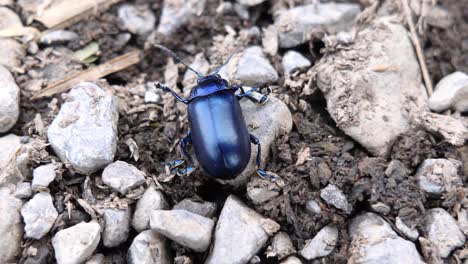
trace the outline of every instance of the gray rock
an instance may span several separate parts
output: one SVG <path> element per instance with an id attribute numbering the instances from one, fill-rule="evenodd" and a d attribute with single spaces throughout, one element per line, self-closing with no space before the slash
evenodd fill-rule
<path id="1" fill-rule="evenodd" d="M 214 221 L 208 218 L 183 210 L 156 210 L 151 213 L 150 223 L 152 230 L 157 232 L 176 242 L 197 252 L 203 252 L 207 250 L 210 245 L 214 225 Z"/>
<path id="2" fill-rule="evenodd" d="M 217 208 L 216 204 L 210 202 L 202 201 L 197 201 L 189 199 L 183 199 L 183 200 L 174 206 L 173 209 L 184 210 L 188 211 L 192 213 L 200 215 L 205 217 L 210 218 L 214 217 L 216 212 Z"/>
<path id="3" fill-rule="evenodd" d="M 165 0 L 164 3 L 161 16 L 159 26 L 158 24 L 157 32 L 167 36 L 175 32 L 177 29 L 186 24 L 196 16 L 201 15 L 205 7 L 206 0 L 188 0 L 184 1 L 174 0 Z"/>
<path id="4" fill-rule="evenodd" d="M 397 263 L 420 264 L 424 264 L 414 244 L 398 236 L 387 222 L 382 218 L 376 214 L 372 213 L 364 213 L 352 219 L 349 229 L 349 233 L 351 237 L 351 244 L 349 248 L 350 258 L 347 260 L 353 263 L 377 264 L 384 263 Z"/>
<path id="5" fill-rule="evenodd" d="M 42 44 L 48 45 L 67 42 L 79 39 L 79 38 L 78 34 L 72 31 L 66 30 L 50 30 L 43 32 L 40 37 L 39 42 Z"/>
<path id="6" fill-rule="evenodd" d="M 112 95 L 106 92 L 96 85 L 92 83 L 81 83 L 73 88 L 67 95 L 67 100 L 62 106 L 59 113 L 50 126 L 48 130 L 48 138 L 52 147 L 61 160 L 71 164 L 75 170 L 81 173 L 88 174 L 92 173 L 104 167 L 112 162 L 116 151 L 117 139 L 117 130 L 118 114 L 116 104 Z"/>
<path id="7" fill-rule="evenodd" d="M 149 186 L 141 198 L 138 200 L 132 221 L 132 225 L 137 232 L 142 232 L 142 231 L 150 228 L 149 224 L 150 222 L 150 213 L 154 210 L 162 210 L 168 208 L 168 204 L 165 199 L 161 191 L 157 190 L 152 186 Z"/>
<path id="8" fill-rule="evenodd" d="M 341 3 L 321 3 L 317 5 L 312 4 L 308 5 L 300 6 L 281 12 L 275 19 L 275 25 L 278 30 L 280 47 L 285 48 L 293 47 L 306 42 L 310 39 L 311 32 L 315 30 L 322 29 L 329 33 L 336 33 L 342 30 L 346 30 L 352 27 L 354 19 L 360 11 L 359 5 L 355 4 Z"/>
<path id="9" fill-rule="evenodd" d="M 331 224 L 326 226 L 319 231 L 314 238 L 307 243 L 301 251 L 300 253 L 305 259 L 310 260 L 329 255 L 334 249 L 337 243 L 339 233 L 337 227 Z"/>
<path id="10" fill-rule="evenodd" d="M 263 179 L 259 177 L 252 177 L 250 182 L 247 185 L 247 197 L 252 200 L 253 204 L 261 204 L 266 202 L 279 195 L 281 190 L 276 183 L 269 180 Z"/>
<path id="11" fill-rule="evenodd" d="M 126 241 L 128 237 L 130 229 L 130 222 L 131 216 L 130 209 L 128 208 L 123 210 L 113 209 L 105 209 L 103 213 L 104 217 L 104 229 L 102 237 L 104 246 L 109 247 L 107 248 L 115 247 Z"/>
<path id="12" fill-rule="evenodd" d="M 16 123 L 18 119 L 20 111 L 19 107 L 20 97 L 20 90 L 11 74 L 7 69 L 0 65 L 0 133 L 4 133 L 10 130 Z"/>
<path id="13" fill-rule="evenodd" d="M 125 162 L 121 161 L 116 161 L 105 168 L 102 174 L 102 179 L 105 184 L 109 186 L 113 189 L 125 195 L 129 190 L 139 187 L 145 183 L 145 173 L 139 170 L 134 166 Z"/>
<path id="14" fill-rule="evenodd" d="M 416 178 L 418 182 L 419 187 L 426 192 L 432 194 L 440 194 L 445 191 L 450 191 L 455 189 L 455 188 L 463 186 L 462 180 L 459 174 L 461 170 L 462 162 L 452 159 L 426 159 L 420 166 L 416 174 Z"/>
<path id="15" fill-rule="evenodd" d="M 0 66 L 3 65 L 8 69 L 12 71 L 17 71 L 18 68 L 21 67 L 21 61 L 26 55 L 25 51 L 23 47 L 20 43 L 13 39 L 7 38 L 0 38 L 0 44 L 2 48 L 0 51 Z"/>
<path id="16" fill-rule="evenodd" d="M 60 231 L 56 233 L 52 240 L 52 245 L 55 251 L 55 257 L 58 264 L 79 264 L 84 262 L 93 254 L 99 243 L 101 236 L 100 234 L 101 228 L 97 222 L 81 223 Z M 69 253 L 73 251 L 73 255 Z"/>
<path id="17" fill-rule="evenodd" d="M 265 219 L 260 215 L 246 206 L 235 196 L 232 195 L 227 198 L 219 218 L 215 231 L 214 244 L 205 264 L 243 264 L 248 262 L 266 243 L 269 237 L 279 230 L 279 225 L 275 222 L 269 219 Z"/>
<path id="18" fill-rule="evenodd" d="M 19 182 L 23 180 L 23 176 L 20 170 L 19 165 L 17 161 L 20 155 L 24 148 L 20 141 L 20 138 L 12 134 L 0 137 L 0 185 L 11 184 L 15 185 Z"/>
<path id="19" fill-rule="evenodd" d="M 458 218 L 458 224 L 463 233 L 468 237 L 468 209 L 463 208 L 459 210 L 457 214 Z"/>
<path id="20" fill-rule="evenodd" d="M 321 213 L 321 208 L 318 203 L 314 200 L 309 200 L 306 204 L 306 211 L 312 215 L 320 215 Z"/>
<path id="21" fill-rule="evenodd" d="M 31 183 L 27 182 L 21 182 L 16 185 L 15 197 L 18 198 L 22 199 L 26 198 L 30 198 L 32 195 Z"/>
<path id="22" fill-rule="evenodd" d="M 377 203 L 371 205 L 371 208 L 376 212 L 385 215 L 389 213 L 390 213 L 391 209 L 388 205 L 381 202 L 377 202 Z"/>
<path id="23" fill-rule="evenodd" d="M 268 101 L 264 105 L 260 105 L 249 100 L 242 100 L 240 103 L 249 132 L 258 138 L 262 147 L 261 158 L 262 164 L 265 164 L 270 152 L 270 147 L 279 135 L 288 134 L 292 129 L 292 116 L 290 111 L 286 104 L 276 97 L 270 96 Z M 229 182 L 232 185 L 236 186 L 246 184 L 248 178 L 256 172 L 256 164 L 257 148 L 253 146 L 249 163 L 244 172 L 235 179 Z M 260 116 L 263 118 L 258 118 Z"/>
<path id="24" fill-rule="evenodd" d="M 129 264 L 171 264 L 165 238 L 161 235 L 151 230 L 147 230 L 140 233 L 133 241 L 128 251 L 127 256 L 127 260 Z"/>
<path id="25" fill-rule="evenodd" d="M 154 30 L 155 26 L 156 18 L 152 10 L 146 5 L 137 6 L 135 5 L 124 4 L 118 8 L 118 16 L 122 24 L 123 29 L 127 30 L 133 34 L 144 35 L 148 34 Z"/>
<path id="26" fill-rule="evenodd" d="M 89 260 L 84 264 L 104 264 L 105 262 L 104 263 L 105 259 L 105 256 L 102 254 L 97 254 L 95 255 Z"/>
<path id="27" fill-rule="evenodd" d="M 278 74 L 265 56 L 260 46 L 252 46 L 245 49 L 240 57 L 235 75 L 235 79 L 239 81 L 242 85 L 251 86 L 259 86 L 277 81 L 278 79 Z"/>
<path id="28" fill-rule="evenodd" d="M 454 19 L 452 15 L 449 11 L 442 7 L 438 5 L 433 5 L 435 6 L 431 6 L 429 12 L 425 15 L 425 19 L 424 19 L 426 23 L 432 26 L 441 28 L 446 29 L 453 25 Z"/>
<path id="29" fill-rule="evenodd" d="M 55 180 L 56 174 L 56 165 L 52 163 L 51 164 L 43 165 L 36 168 L 33 172 L 33 179 L 32 184 L 31 186 L 33 190 L 36 190 L 40 188 L 47 188 L 51 182 Z"/>
<path id="30" fill-rule="evenodd" d="M 294 256 L 291 256 L 289 257 L 280 263 L 281 264 L 302 264 L 302 261 L 298 258 Z"/>
<path id="31" fill-rule="evenodd" d="M 457 224 L 455 220 L 448 212 L 441 208 L 435 208 L 427 211 L 424 218 L 424 222 L 423 231 L 425 236 L 438 250 L 441 257 L 444 258 L 448 257 L 453 250 L 464 245 L 466 240 L 465 236 L 460 229 Z"/>
<path id="32" fill-rule="evenodd" d="M 327 204 L 332 205 L 338 209 L 342 210 L 347 214 L 351 213 L 352 209 L 352 205 L 348 203 L 347 199 L 343 192 L 334 185 L 333 184 L 329 184 L 326 188 L 322 189 L 320 193 L 320 196 Z"/>
<path id="33" fill-rule="evenodd" d="M 45 192 L 42 192 L 37 194 L 29 201 L 22 207 L 21 212 L 25 225 L 25 237 L 30 238 L 38 240 L 45 236 L 50 230 L 58 217 L 58 213 L 53 204 L 52 198 L 50 194 Z"/>
<path id="34" fill-rule="evenodd" d="M 407 225 L 402 221 L 400 217 L 396 217 L 395 227 L 401 232 L 408 238 L 412 241 L 414 242 L 418 240 L 419 234 L 418 230 L 416 228 L 412 228 Z"/>
<path id="35" fill-rule="evenodd" d="M 410 129 L 411 115 L 419 108 L 423 108 L 426 103 L 425 93 L 421 93 L 422 86 L 419 65 L 406 29 L 402 26 L 392 22 L 391 17 L 383 17 L 372 22 L 370 26 L 358 32 L 354 43 L 346 47 L 324 56 L 313 69 L 317 74 L 317 85 L 324 94 L 327 102 L 327 109 L 339 128 L 362 145 L 374 155 L 379 156 L 387 155 L 396 138 Z M 337 62 L 347 66 L 345 70 L 335 66 Z M 349 53 L 349 49 L 355 51 Z"/>
<path id="36" fill-rule="evenodd" d="M 466 133 L 468 133 L 468 129 L 466 125 L 461 120 L 451 116 L 433 113 L 426 111 L 421 112 L 415 112 L 413 123 L 416 127 L 420 127 L 425 130 L 439 137 L 441 137 L 446 141 L 453 145 L 458 146 L 463 146 L 465 142 Z"/>
<path id="37" fill-rule="evenodd" d="M 266 253 L 267 258 L 276 257 L 279 259 L 282 259 L 288 256 L 296 253 L 296 250 L 295 250 L 291 240 L 287 233 L 283 232 L 278 232 L 273 238 L 270 246 L 268 246 Z"/>
<path id="38" fill-rule="evenodd" d="M 266 1 L 267 0 L 238 0 L 238 2 L 242 5 L 249 6 L 253 6 L 258 5 Z"/>
<path id="39" fill-rule="evenodd" d="M 462 72 L 455 72 L 441 79 L 437 84 L 434 92 L 429 99 L 429 106 L 431 110 L 439 112 L 444 111 L 450 108 L 462 112 L 468 111 L 468 75 Z"/>
<path id="40" fill-rule="evenodd" d="M 0 6 L 0 30 L 11 28 L 16 28 L 21 27 L 23 26 L 21 21 L 18 15 L 10 9 L 6 7 Z"/>
<path id="41" fill-rule="evenodd" d="M 284 70 L 284 74 L 288 74 L 292 72 L 297 69 L 310 67 L 311 63 L 308 59 L 298 52 L 291 50 L 287 52 L 286 52 L 284 56 L 283 55 L 282 63 Z"/>
<path id="42" fill-rule="evenodd" d="M 19 199 L 14 197 L 13 192 L 9 187 L 0 187 L 0 238 L 0 263 L 15 263 L 16 261 L 15 256 L 20 253 L 22 238 L 23 240 L 23 227 L 21 219 L 20 210 L 22 206 L 22 201 Z"/>

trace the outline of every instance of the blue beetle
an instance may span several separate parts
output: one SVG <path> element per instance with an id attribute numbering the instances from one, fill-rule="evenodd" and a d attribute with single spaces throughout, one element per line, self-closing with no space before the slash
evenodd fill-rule
<path id="1" fill-rule="evenodd" d="M 187 148 L 191 144 L 201 168 L 210 176 L 217 179 L 233 179 L 243 171 L 250 161 L 251 149 L 251 142 L 259 148 L 256 160 L 257 166 L 257 173 L 262 177 L 275 180 L 274 176 L 260 169 L 261 159 L 261 146 L 258 138 L 249 133 L 238 100 L 246 98 L 257 103 L 263 104 L 267 102 L 270 91 L 258 98 L 253 93 L 256 89 L 245 91 L 241 85 L 230 85 L 218 73 L 230 60 L 237 50 L 232 53 L 227 60 L 212 73 L 205 76 L 190 67 L 172 51 L 161 45 L 154 45 L 173 57 L 198 76 L 197 84 L 191 91 L 189 98 L 183 98 L 167 86 L 156 83 L 156 87 L 170 93 L 179 101 L 187 105 L 190 129 L 186 137 L 181 140 L 180 145 L 183 154 L 190 164 L 186 169 L 176 171 L 180 175 L 187 175 L 194 171 L 194 162 Z M 177 160 L 166 163 L 172 170 L 183 164 L 185 160 Z M 239 89 L 240 93 L 236 94 Z"/>

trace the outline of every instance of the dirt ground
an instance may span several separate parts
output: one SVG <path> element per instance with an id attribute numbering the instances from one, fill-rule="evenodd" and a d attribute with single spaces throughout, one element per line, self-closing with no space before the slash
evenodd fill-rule
<path id="1" fill-rule="evenodd" d="M 366 150 L 339 130 L 327 113 L 325 99 L 316 89 L 311 95 L 301 95 L 300 89 L 288 86 L 283 77 L 274 86 L 274 94 L 287 103 L 293 115 L 294 121 L 293 131 L 289 135 L 279 138 L 271 150 L 272 154 L 266 166 L 267 170 L 272 171 L 281 176 L 286 184 L 281 195 L 264 204 L 255 206 L 246 198 L 245 187 L 235 190 L 206 178 L 201 171 L 197 171 L 188 177 L 176 177 L 169 181 L 161 183 L 169 203 L 173 205 L 184 198 L 196 197 L 217 203 L 220 210 L 225 199 L 231 192 L 237 194 L 246 203 L 260 213 L 280 223 L 281 229 L 290 235 L 296 248 L 302 248 L 305 242 L 326 224 L 333 222 L 340 227 L 340 241 L 332 254 L 312 263 L 346 263 L 348 244 L 347 223 L 350 216 L 322 203 L 322 215 L 316 218 L 305 211 L 305 203 L 312 198 L 319 200 L 319 193 L 330 181 L 345 192 L 356 211 L 371 210 L 370 205 L 381 201 L 390 206 L 392 210 L 385 216 L 393 222 L 397 215 L 412 223 L 419 223 L 425 210 L 438 205 L 452 212 L 455 205 L 465 194 L 458 192 L 450 193 L 439 200 L 425 196 L 419 189 L 413 176 L 418 165 L 426 158 L 443 158 L 450 157 L 462 160 L 457 149 L 422 131 L 415 131 L 399 138 L 395 144 L 388 159 L 372 158 Z M 165 101 L 165 105 L 144 105 L 136 89 L 130 89 L 146 82 L 162 80 L 167 56 L 153 48 L 147 48 L 142 63 L 107 77 L 108 83 L 116 90 L 123 107 L 120 111 L 118 148 L 116 159 L 131 163 L 155 178 L 161 179 L 165 172 L 161 162 L 178 158 L 180 154 L 177 145 L 188 129 L 185 107 L 177 104 L 174 100 Z M 423 46 L 433 84 L 449 73 L 457 70 L 468 72 L 468 5 L 466 1 L 447 0 L 440 3 L 455 15 L 455 24 L 446 30 L 429 27 L 422 38 Z M 260 27 L 271 23 L 273 19 L 268 11 L 271 7 L 268 2 L 252 9 L 251 21 L 242 21 L 235 15 L 216 15 L 217 1 L 209 0 L 204 15 L 196 19 L 169 38 L 158 37 L 159 42 L 167 46 L 189 61 L 197 52 L 204 52 L 209 58 L 214 36 L 226 34 L 226 24 L 237 30 L 255 25 Z M 115 36 L 119 32 L 115 6 L 98 17 L 79 22 L 69 28 L 80 35 L 80 40 L 66 45 L 71 49 L 79 48 L 92 41 L 98 42 L 102 52 L 97 63 L 106 61 L 133 49 L 144 49 L 145 38 L 134 36 L 126 46 L 116 45 Z M 69 195 L 79 197 L 89 184 L 96 198 L 112 202 L 133 203 L 132 199 L 108 196 L 110 191 L 100 185 L 99 174 L 89 178 L 90 182 L 83 185 L 86 177 L 74 177 L 71 170 L 65 169 L 62 180 L 52 184 L 51 191 L 57 201 L 56 206 L 63 218 L 60 229 L 90 218 L 75 200 L 70 200 L 74 205 L 72 219 L 68 219 L 64 204 Z M 24 92 L 21 99 L 22 115 L 12 133 L 46 139 L 45 135 L 36 130 L 34 120 L 36 113 L 40 113 L 45 127 L 50 124 L 57 112 L 57 102 L 52 103 L 50 98 L 31 102 L 29 92 Z M 314 62 L 320 59 L 320 49 L 323 44 L 315 40 L 295 48 Z M 131 233 L 127 243 L 113 250 L 100 247 L 98 251 L 115 257 L 114 263 L 124 263 L 126 250 L 136 233 Z M 193 258 L 194 263 L 200 263 L 205 255 L 188 252 L 173 243 L 171 247 L 180 255 L 184 254 Z M 158 18 L 163 1 L 137 0 L 132 2 L 150 4 Z M 309 147 L 311 159 L 297 166 L 298 153 Z M 42 152 L 34 156 L 34 167 L 54 157 Z M 269 59 L 281 70 L 281 57 L 285 50 L 280 50 L 279 54 Z M 31 78 L 27 75 L 16 78 L 22 88 L 29 84 Z M 312 78 L 308 72 L 302 72 L 295 75 L 296 80 Z M 27 70 L 44 66 L 31 58 Z M 132 140 L 136 143 L 139 159 L 135 159 L 135 150 L 131 151 Z M 257 37 L 245 44 L 262 44 Z M 179 69 L 179 84 L 181 84 L 184 68 Z M 277 263 L 270 260 L 262 259 L 262 263 Z M 389 168 L 390 161 L 398 161 Z M 48 153 L 54 152 L 47 146 Z M 61 102 L 61 96 L 54 96 Z M 25 240 L 25 246 L 32 242 Z"/>

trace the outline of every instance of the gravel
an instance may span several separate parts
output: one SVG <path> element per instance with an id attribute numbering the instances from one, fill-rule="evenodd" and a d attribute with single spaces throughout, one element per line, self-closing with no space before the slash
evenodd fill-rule
<path id="1" fill-rule="evenodd" d="M 278 80 L 278 74 L 275 69 L 268 60 L 264 54 L 261 47 L 257 46 L 252 46 L 245 49 L 240 57 L 235 75 L 235 79 L 239 81 L 242 85 L 249 86 L 259 86 L 267 84 L 274 82 Z"/>
<path id="2" fill-rule="evenodd" d="M 265 254 L 268 258 L 275 257 L 281 260 L 282 259 L 288 256 L 296 253 L 296 251 L 291 240 L 291 239 L 287 233 L 283 232 L 279 232 L 273 237 L 270 247 L 269 245 Z"/>
<path id="3" fill-rule="evenodd" d="M 0 138 L 0 146 L 2 146 L 0 149 L 0 185 L 9 184 L 16 184 L 24 179 L 19 169 L 18 163 L 19 153 L 22 151 L 23 147 L 18 136 L 11 134 L 1 137 Z"/>
<path id="4" fill-rule="evenodd" d="M 178 29 L 182 26 L 186 24 L 196 16 L 201 14 L 205 8 L 206 0 L 189 0 L 181 2 L 178 0 L 166 0 L 164 2 L 162 11 L 158 26 L 156 31 L 164 35 L 168 36 L 174 33 Z"/>
<path id="5" fill-rule="evenodd" d="M 52 245 L 55 251 L 55 257 L 58 264 L 80 264 L 87 260 L 93 254 L 99 243 L 101 236 L 101 226 L 96 222 L 83 223 L 83 222 L 68 228 L 60 230 L 52 239 Z M 73 251 L 73 255 L 69 253 Z"/>
<path id="6" fill-rule="evenodd" d="M 150 224 L 152 230 L 157 232 L 176 242 L 197 252 L 204 252 L 209 248 L 213 229 L 215 224 L 213 220 L 184 210 L 154 210 L 151 214 Z"/>
<path id="7" fill-rule="evenodd" d="M 275 25 L 279 33 L 279 43 L 281 48 L 290 48 L 304 43 L 309 40 L 313 31 L 320 29 L 330 33 L 334 33 L 351 28 L 356 15 L 360 12 L 359 4 L 337 3 L 320 3 L 316 5 L 313 4 L 295 7 L 281 12 L 275 18 Z"/>
<path id="8" fill-rule="evenodd" d="M 150 213 L 154 210 L 162 210 L 168 208 L 168 204 L 165 199 L 161 191 L 156 190 L 153 186 L 149 186 L 146 190 L 141 198 L 138 200 L 132 221 L 132 225 L 137 232 L 142 232 L 142 231 L 150 228 L 149 224 L 150 222 Z"/>
<path id="9" fill-rule="evenodd" d="M 101 169 L 112 162 L 116 151 L 117 139 L 117 132 L 118 112 L 112 95 L 106 92 L 96 85 L 92 83 L 81 83 L 73 88 L 67 95 L 67 100 L 62 106 L 58 114 L 53 121 L 48 130 L 48 139 L 53 149 L 63 162 L 71 164 L 76 171 L 85 174 L 89 174 Z"/>
<path id="10" fill-rule="evenodd" d="M 221 212 L 215 231 L 213 247 L 205 263 L 206 264 L 222 264 L 226 263 L 233 264 L 243 264 L 248 262 L 266 243 L 269 237 L 279 230 L 279 225 L 270 219 L 266 219 L 245 205 L 235 196 L 231 195 L 227 199 Z"/>
<path id="11" fill-rule="evenodd" d="M 127 240 L 130 230 L 130 223 L 131 215 L 130 208 L 118 210 L 119 209 L 105 209 L 103 213 L 104 217 L 104 230 L 102 236 L 104 246 L 109 248 L 118 246 L 119 245 Z"/>
<path id="12" fill-rule="evenodd" d="M 125 4 L 120 6 L 118 10 L 118 16 L 121 23 L 122 29 L 126 30 L 134 34 L 142 35 L 146 35 L 153 31 L 155 27 L 156 18 L 152 10 L 146 5 L 133 5 Z"/>
<path id="13" fill-rule="evenodd" d="M 247 185 L 247 197 L 255 204 L 261 204 L 266 202 L 276 197 L 280 194 L 280 188 L 273 182 L 269 180 L 263 179 L 259 177 L 252 177 L 250 182 Z"/>
<path id="14" fill-rule="evenodd" d="M 461 112 L 468 111 L 468 74 L 461 72 L 455 72 L 441 79 L 435 87 L 435 91 L 434 92 L 429 99 L 429 106 L 431 110 L 439 112 L 444 111 L 448 109 L 453 109 Z"/>
<path id="15" fill-rule="evenodd" d="M 309 200 L 306 204 L 306 211 L 312 215 L 320 215 L 322 211 L 320 205 L 314 200 Z"/>
<path id="16" fill-rule="evenodd" d="M 0 238 L 0 263 L 15 263 L 15 256 L 20 252 L 23 235 L 23 225 L 21 219 L 20 210 L 23 204 L 21 200 L 14 197 L 13 190 L 7 187 L 0 186 Z"/>
<path id="17" fill-rule="evenodd" d="M 134 166 L 125 162 L 121 161 L 116 161 L 105 168 L 102 174 L 102 179 L 105 184 L 109 186 L 116 191 L 124 195 L 130 190 L 139 187 L 145 183 L 145 173 L 139 170 Z"/>
<path id="18" fill-rule="evenodd" d="M 285 75 L 291 73 L 297 69 L 306 68 L 311 66 L 311 62 L 305 57 L 300 53 L 292 50 L 288 51 L 287 51 L 283 57 L 282 62 L 283 67 Z"/>
<path id="19" fill-rule="evenodd" d="M 22 45 L 17 41 L 13 39 L 7 38 L 0 38 L 0 44 L 2 48 L 0 51 L 0 66 L 4 65 L 3 66 L 12 71 L 19 71 L 19 67 L 21 66 L 21 62 L 24 57 L 26 53 Z"/>
<path id="20" fill-rule="evenodd" d="M 45 236 L 51 229 L 55 222 L 59 214 L 53 204 L 52 198 L 50 194 L 45 192 L 42 192 L 37 194 L 29 201 L 22 207 L 21 212 L 25 225 L 25 237 L 34 239 L 38 240 Z"/>
<path id="21" fill-rule="evenodd" d="M 214 203 L 203 201 L 198 201 L 190 199 L 183 199 L 183 200 L 176 204 L 172 209 L 185 210 L 195 214 L 209 218 L 213 218 L 215 215 L 217 208 L 216 204 Z"/>
<path id="22" fill-rule="evenodd" d="M 24 199 L 29 198 L 32 196 L 32 192 L 31 183 L 27 182 L 19 182 L 16 186 L 15 197 L 17 198 Z"/>
<path id="23" fill-rule="evenodd" d="M 129 264 L 167 264 L 171 263 L 169 256 L 169 252 L 166 243 L 166 239 L 161 235 L 151 230 L 147 230 L 140 233 L 133 241 L 128 251 L 127 256 L 127 260 Z"/>
<path id="24" fill-rule="evenodd" d="M 453 250 L 464 245 L 466 241 L 465 236 L 458 226 L 455 220 L 448 212 L 441 208 L 435 208 L 427 211 L 424 220 L 423 231 L 424 235 L 438 250 L 441 257 L 444 258 L 448 257 Z"/>
<path id="25" fill-rule="evenodd" d="M 55 180 L 56 176 L 56 164 L 46 164 L 48 165 L 44 165 L 40 166 L 33 170 L 33 180 L 31 186 L 33 190 L 37 190 L 41 188 L 47 188 L 51 182 Z"/>
<path id="26" fill-rule="evenodd" d="M 341 190 L 336 187 L 335 185 L 329 184 L 326 188 L 322 189 L 320 193 L 320 196 L 326 203 L 335 207 L 338 209 L 343 210 L 345 213 L 350 214 L 353 209 L 351 204 L 349 204 L 346 197 Z"/>
<path id="27" fill-rule="evenodd" d="M 351 244 L 349 248 L 350 258 L 354 263 L 401 263 L 424 264 L 414 244 L 398 236 L 384 219 L 376 214 L 372 213 L 363 213 L 353 218 L 349 226 L 349 233 L 351 237 Z"/>
<path id="28" fill-rule="evenodd" d="M 16 123 L 19 117 L 20 111 L 19 107 L 20 97 L 20 89 L 17 85 L 14 78 L 8 70 L 4 67 L 0 65 L 0 133 L 4 133 L 10 130 Z"/>
<path id="29" fill-rule="evenodd" d="M 421 189 L 422 190 L 430 194 L 440 194 L 443 192 L 448 192 L 454 190 L 458 187 L 464 186 L 460 175 L 461 168 L 462 166 L 461 162 L 453 159 L 426 159 L 419 167 L 415 177 L 418 181 L 418 184 Z"/>
<path id="30" fill-rule="evenodd" d="M 318 232 L 312 240 L 308 241 L 300 253 L 305 259 L 310 260 L 329 255 L 334 249 L 338 241 L 338 237 L 339 233 L 337 227 L 333 225 L 327 225 Z"/>

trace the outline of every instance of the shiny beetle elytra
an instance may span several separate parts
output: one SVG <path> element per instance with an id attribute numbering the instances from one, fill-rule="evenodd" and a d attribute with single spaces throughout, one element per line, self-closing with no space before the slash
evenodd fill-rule
<path id="1" fill-rule="evenodd" d="M 217 179 L 233 179 L 243 171 L 249 163 L 251 154 L 251 142 L 259 148 L 256 160 L 257 166 L 257 173 L 262 177 L 274 180 L 276 178 L 260 168 L 261 158 L 261 146 L 258 138 L 249 133 L 238 101 L 245 98 L 258 103 L 263 104 L 267 101 L 269 92 L 257 98 L 253 93 L 256 89 L 245 91 L 241 85 L 231 85 L 217 73 L 228 63 L 236 51 L 232 53 L 228 59 L 212 73 L 206 76 L 193 69 L 185 63 L 173 52 L 161 45 L 155 45 L 198 75 L 197 85 L 191 91 L 189 98 L 183 98 L 166 86 L 156 83 L 156 87 L 170 93 L 179 101 L 187 105 L 190 129 L 186 137 L 181 140 L 180 144 L 182 152 L 190 164 L 184 169 L 177 169 L 177 167 L 184 163 L 184 160 L 177 160 L 166 163 L 173 170 L 177 170 L 178 175 L 185 175 L 194 171 L 194 162 L 187 148 L 190 143 L 192 145 L 198 162 L 204 171 L 210 176 Z M 240 93 L 236 94 L 239 89 Z"/>

